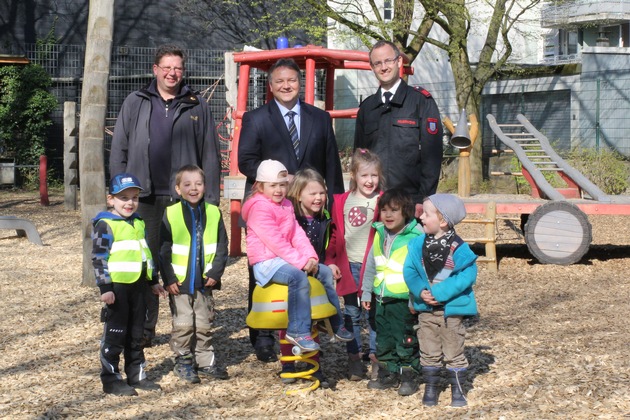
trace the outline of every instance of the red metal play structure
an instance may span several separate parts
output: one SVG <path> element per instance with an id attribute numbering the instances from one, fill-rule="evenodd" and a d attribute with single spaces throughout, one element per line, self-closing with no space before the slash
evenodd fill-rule
<path id="1" fill-rule="evenodd" d="M 230 154 L 230 176 L 226 178 L 224 186 L 224 196 L 230 198 L 231 230 L 230 247 L 230 256 L 241 255 L 241 231 L 238 225 L 244 179 L 239 179 L 238 162 L 237 154 L 243 115 L 246 111 L 250 76 L 250 71 L 254 68 L 267 71 L 273 63 L 282 58 L 292 58 L 305 71 L 304 78 L 303 96 L 305 103 L 315 104 L 315 72 L 319 69 L 325 70 L 325 110 L 334 118 L 356 118 L 358 108 L 344 109 L 334 109 L 334 94 L 335 70 L 341 69 L 362 70 L 371 70 L 368 53 L 351 50 L 336 50 L 315 46 L 305 46 L 307 47 L 234 53 L 234 61 L 240 64 L 236 109 L 231 113 L 234 121 L 234 129 Z M 401 74 L 413 74 L 413 67 L 405 66 L 401 69 Z M 267 85 L 267 100 L 271 100 L 272 96 Z"/>
<path id="2" fill-rule="evenodd" d="M 630 196 L 609 196 L 603 193 L 580 173 L 572 168 L 555 153 L 544 136 L 533 127 L 523 115 L 518 116 L 519 123 L 498 124 L 492 115 L 487 115 L 491 129 L 500 140 L 514 151 L 523 165 L 523 175 L 532 187 L 532 196 L 512 195 L 477 195 L 463 198 L 469 215 L 486 215 L 480 220 L 466 220 L 473 223 L 478 222 L 486 224 L 486 237 L 466 241 L 486 243 L 486 257 L 480 257 L 479 261 L 489 263 L 492 269 L 497 270 L 497 259 L 495 249 L 497 215 L 520 215 L 526 244 L 533 256 L 543 263 L 562 264 L 571 264 L 580 260 L 588 250 L 591 240 L 591 226 L 586 215 L 630 215 Z M 237 153 L 243 114 L 247 109 L 247 102 L 251 68 L 266 70 L 279 58 L 293 58 L 305 72 L 304 100 L 312 105 L 315 101 L 315 70 L 325 69 L 325 109 L 334 118 L 356 118 L 358 108 L 334 110 L 334 93 L 335 69 L 371 70 L 367 52 L 328 49 L 312 46 L 300 48 L 234 53 L 234 61 L 240 65 L 236 108 L 233 112 L 234 128 L 230 156 L 230 176 L 225 178 L 224 197 L 230 198 L 231 229 L 230 256 L 241 255 L 241 230 L 238 225 L 242 195 L 245 182 L 244 177 L 239 175 Z M 556 171 L 567 184 L 567 188 L 552 188 L 541 173 L 545 171 Z M 466 159 L 470 150 L 465 148 L 460 151 L 460 159 Z M 412 67 L 404 66 L 401 73 L 412 74 Z M 460 170 L 460 183 L 466 174 Z M 272 97 L 267 87 L 267 100 Z"/>

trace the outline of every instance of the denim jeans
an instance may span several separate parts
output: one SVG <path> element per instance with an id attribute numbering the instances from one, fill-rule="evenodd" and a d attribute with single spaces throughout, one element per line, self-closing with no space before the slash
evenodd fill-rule
<path id="1" fill-rule="evenodd" d="M 367 320 L 368 312 L 363 309 L 359 301 L 357 293 L 344 296 L 344 317 L 346 329 L 353 333 L 355 339 L 346 344 L 346 349 L 349 354 L 357 354 L 361 351 L 362 345 L 361 335 L 362 321 Z M 369 322 L 366 323 L 369 331 L 369 353 L 376 354 L 376 333 L 372 328 Z M 362 263 L 350 263 L 350 268 L 356 285 L 358 288 Z"/>
<path id="2" fill-rule="evenodd" d="M 327 297 L 330 303 L 336 308 L 337 312 L 334 316 L 330 317 L 330 320 L 333 332 L 337 332 L 342 323 L 340 303 L 338 295 L 337 295 L 334 281 L 332 271 L 329 267 L 323 264 L 319 264 L 318 272 L 316 278 L 321 282 L 325 289 Z"/>
<path id="3" fill-rule="evenodd" d="M 310 289 L 310 284 L 306 273 L 289 264 L 285 264 L 278 269 L 274 274 L 271 281 L 275 283 L 288 285 L 288 321 L 287 334 L 293 337 L 306 335 L 310 335 L 311 329 L 311 312 Z"/>

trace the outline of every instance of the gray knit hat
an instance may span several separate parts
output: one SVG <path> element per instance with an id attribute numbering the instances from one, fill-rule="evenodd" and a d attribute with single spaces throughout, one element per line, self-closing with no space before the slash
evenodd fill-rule
<path id="1" fill-rule="evenodd" d="M 451 228 L 461 222 L 466 216 L 466 211 L 464 203 L 459 197 L 449 194 L 435 194 L 428 197 L 428 200 L 430 200 Z"/>

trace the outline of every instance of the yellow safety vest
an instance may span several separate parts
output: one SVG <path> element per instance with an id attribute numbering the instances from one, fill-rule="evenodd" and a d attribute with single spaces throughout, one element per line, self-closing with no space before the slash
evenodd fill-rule
<path id="1" fill-rule="evenodd" d="M 113 240 L 107 264 L 110 276 L 113 283 L 123 283 L 128 284 L 133 283 L 139 279 L 141 275 L 144 261 L 147 265 L 147 280 L 151 280 L 154 267 L 152 256 L 145 239 L 145 224 L 143 220 L 135 218 L 133 226 L 125 220 L 117 219 L 101 219 L 109 225 L 113 234 Z"/>
<path id="2" fill-rule="evenodd" d="M 377 223 L 374 240 L 373 253 L 375 261 L 376 275 L 373 289 L 376 296 L 397 298 L 402 299 L 408 299 L 409 290 L 404 280 L 403 273 L 403 268 L 406 257 L 408 253 L 408 242 L 421 234 L 415 227 L 417 224 L 414 220 L 408 225 L 395 237 L 388 259 L 383 253 L 383 238 L 385 233 L 381 223 Z"/>
<path id="3" fill-rule="evenodd" d="M 175 274 L 180 284 L 185 281 L 188 270 L 192 237 L 185 223 L 183 212 L 185 210 L 180 202 L 166 208 L 167 218 L 171 227 L 172 241 L 172 259 L 171 264 Z M 205 206 L 206 221 L 203 234 L 203 242 L 202 246 L 204 261 L 204 267 L 202 275 L 212 268 L 212 262 L 216 253 L 218 239 L 218 231 L 217 227 L 221 217 L 219 209 L 215 206 L 204 202 Z"/>

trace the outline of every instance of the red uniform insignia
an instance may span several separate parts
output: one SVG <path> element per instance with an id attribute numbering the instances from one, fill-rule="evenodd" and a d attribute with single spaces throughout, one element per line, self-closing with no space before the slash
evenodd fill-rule
<path id="1" fill-rule="evenodd" d="M 416 127 L 418 124 L 419 123 L 415 120 L 407 119 L 399 119 L 396 121 L 396 125 L 403 126 L 412 126 Z"/>
<path id="2" fill-rule="evenodd" d="M 427 118 L 427 132 L 430 134 L 434 135 L 438 133 L 438 120 L 434 118 Z"/>
<path id="3" fill-rule="evenodd" d="M 425 96 L 425 97 L 430 98 L 433 96 L 427 90 L 417 86 L 413 88 Z"/>

